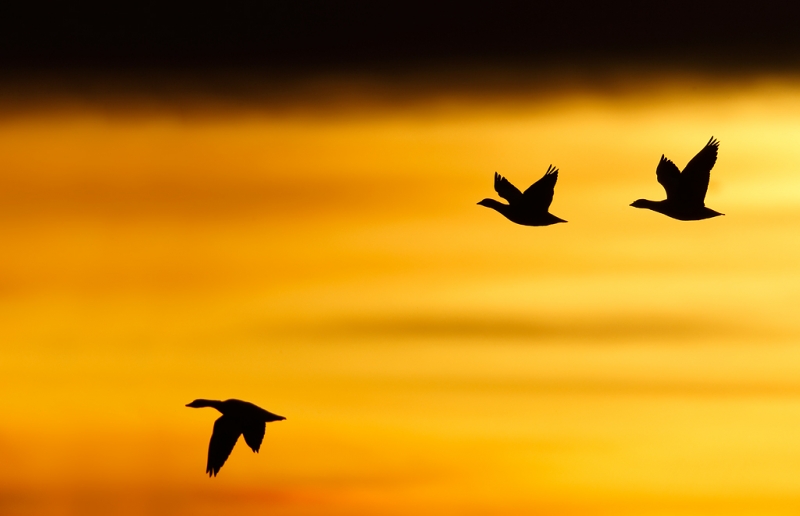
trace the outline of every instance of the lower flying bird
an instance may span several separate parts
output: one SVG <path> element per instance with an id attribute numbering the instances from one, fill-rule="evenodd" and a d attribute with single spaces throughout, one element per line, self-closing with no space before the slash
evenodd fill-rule
<path id="1" fill-rule="evenodd" d="M 544 176 L 522 193 L 504 177 L 495 172 L 494 181 L 494 187 L 499 196 L 507 200 L 509 204 L 505 204 L 490 198 L 483 199 L 478 204 L 495 210 L 514 223 L 530 226 L 546 226 L 566 221 L 551 214 L 548 210 L 552 202 L 554 194 L 554 188 L 558 178 L 558 169 L 550 165 Z"/>
<path id="2" fill-rule="evenodd" d="M 707 219 L 725 214 L 715 211 L 705 206 L 704 202 L 710 178 L 710 172 L 717 160 L 719 142 L 712 137 L 706 145 L 686 166 L 681 173 L 677 167 L 672 161 L 662 156 L 656 170 L 657 179 L 666 191 L 667 199 L 660 201 L 655 201 L 640 199 L 632 203 L 633 207 L 649 209 L 676 219 L 686 221 Z"/>
<path id="3" fill-rule="evenodd" d="M 258 453 L 265 434 L 265 426 L 267 422 L 286 420 L 284 417 L 271 413 L 251 403 L 235 399 L 229 399 L 224 401 L 216 400 L 197 399 L 185 406 L 194 408 L 213 407 L 223 414 L 215 422 L 209 445 L 207 467 L 206 471 L 209 476 L 216 476 L 228 458 L 240 435 L 243 435 L 246 443 L 254 452 Z"/>

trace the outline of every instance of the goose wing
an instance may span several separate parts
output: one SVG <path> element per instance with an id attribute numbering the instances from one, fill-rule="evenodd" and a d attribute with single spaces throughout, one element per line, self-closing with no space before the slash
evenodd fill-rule
<path id="1" fill-rule="evenodd" d="M 227 416 L 223 415 L 215 421 L 212 435 L 209 443 L 207 467 L 206 473 L 210 476 L 216 476 L 219 471 L 226 461 L 235 445 L 242 431 L 237 421 Z"/>
<path id="2" fill-rule="evenodd" d="M 509 203 L 513 203 L 521 199 L 522 195 L 519 189 L 512 184 L 505 178 L 496 172 L 495 171 L 494 183 L 494 187 L 496 191 L 502 198 L 506 199 Z"/>
<path id="3" fill-rule="evenodd" d="M 558 169 L 550 165 L 543 177 L 532 185 L 523 193 L 526 203 L 534 210 L 547 212 L 552 202 L 554 195 L 554 190 L 558 177 Z"/>
<path id="4" fill-rule="evenodd" d="M 682 194 L 687 202 L 704 206 L 704 199 L 707 192 L 710 176 L 710 172 L 716 162 L 718 153 L 719 141 L 712 137 L 706 145 L 686 166 L 680 176 Z"/>
<path id="5" fill-rule="evenodd" d="M 680 196 L 681 184 L 681 174 L 676 165 L 662 154 L 661 159 L 657 167 L 656 173 L 658 182 L 664 187 L 667 195 L 667 199 L 675 199 Z"/>
<path id="6" fill-rule="evenodd" d="M 254 452 L 258 452 L 263 441 L 265 433 L 266 421 L 250 420 L 243 427 L 243 435 L 246 443 Z"/>

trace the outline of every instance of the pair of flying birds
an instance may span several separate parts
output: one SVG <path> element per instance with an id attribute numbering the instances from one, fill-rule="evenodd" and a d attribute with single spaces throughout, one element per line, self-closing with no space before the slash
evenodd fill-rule
<path id="1" fill-rule="evenodd" d="M 706 145 L 686 166 L 682 173 L 674 163 L 663 155 L 656 169 L 657 180 L 665 189 L 668 198 L 659 202 L 643 199 L 637 200 L 630 205 L 639 208 L 649 209 L 679 220 L 700 220 L 724 215 L 705 206 L 704 201 L 710 178 L 710 172 L 717 159 L 719 142 L 712 137 Z M 508 205 L 489 198 L 482 200 L 478 204 L 495 210 L 511 221 L 521 225 L 536 226 L 545 226 L 566 221 L 548 212 L 553 199 L 554 189 L 558 176 L 558 169 L 551 165 L 543 177 L 522 193 L 503 176 L 495 173 L 494 187 L 498 194 L 508 201 Z"/>

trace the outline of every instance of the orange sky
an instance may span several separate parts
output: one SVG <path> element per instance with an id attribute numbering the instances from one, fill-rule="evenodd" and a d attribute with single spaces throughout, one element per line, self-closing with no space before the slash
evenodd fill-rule
<path id="1" fill-rule="evenodd" d="M 795 514 L 800 507 L 800 370 L 799 277 L 800 167 L 800 83 L 786 78 L 724 83 L 687 77 L 659 87 L 651 83 L 622 94 L 590 90 L 502 97 L 432 94 L 402 104 L 348 101 L 331 110 L 296 103 L 285 109 L 129 109 L 56 103 L 6 114 L 0 121 L 0 378 L 4 404 L 0 435 L 0 511 L 4 514 L 289 514 Z M 627 206 L 637 198 L 663 199 L 654 171 L 662 152 L 682 167 L 713 134 L 722 142 L 706 202 L 726 217 L 686 224 Z M 206 446 L 216 412 L 182 407 L 196 397 L 247 399 L 289 419 L 270 425 L 259 456 L 240 444 L 216 479 L 203 476 Z M 519 227 L 475 203 L 491 195 L 495 170 L 523 189 L 541 176 L 551 162 L 562 169 L 551 211 L 570 223 L 546 228 Z"/>

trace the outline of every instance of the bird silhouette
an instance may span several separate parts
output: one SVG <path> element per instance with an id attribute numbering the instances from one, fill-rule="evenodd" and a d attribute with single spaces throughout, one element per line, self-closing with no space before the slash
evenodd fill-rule
<path id="1" fill-rule="evenodd" d="M 514 223 L 530 226 L 546 226 L 566 221 L 551 214 L 548 210 L 552 202 L 554 194 L 554 188 L 558 178 L 558 169 L 550 165 L 543 177 L 528 188 L 525 192 L 521 192 L 504 177 L 495 172 L 494 181 L 494 188 L 501 197 L 507 200 L 509 204 L 504 204 L 494 199 L 488 198 L 481 200 L 478 204 L 495 210 Z"/>
<path id="2" fill-rule="evenodd" d="M 656 170 L 657 180 L 665 188 L 667 199 L 660 201 L 654 201 L 643 199 L 639 199 L 632 203 L 633 207 L 649 209 L 681 221 L 701 220 L 724 215 L 705 206 L 704 202 L 710 178 L 710 172 L 717 160 L 719 142 L 713 136 L 709 141 L 687 165 L 681 173 L 677 167 L 672 161 L 666 158 L 663 154 Z"/>
<path id="3" fill-rule="evenodd" d="M 254 452 L 258 453 L 265 434 L 265 427 L 267 422 L 286 420 L 286 418 L 269 412 L 251 403 L 237 399 L 217 400 L 196 399 L 185 406 L 194 408 L 213 407 L 223 414 L 215 422 L 209 445 L 206 474 L 215 477 L 228 458 L 240 435 L 244 435 L 245 442 Z"/>

